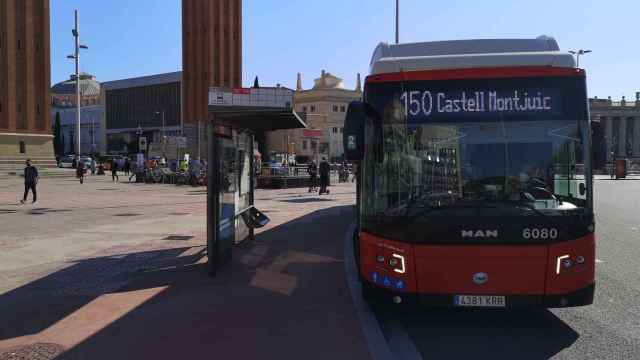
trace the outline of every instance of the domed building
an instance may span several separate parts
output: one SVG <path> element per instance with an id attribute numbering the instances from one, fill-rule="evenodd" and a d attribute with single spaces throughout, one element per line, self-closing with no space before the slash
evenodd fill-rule
<path id="1" fill-rule="evenodd" d="M 72 74 L 69 79 L 54 85 L 51 90 L 52 106 L 61 108 L 66 107 L 76 107 L 76 85 L 75 74 Z M 100 83 L 96 80 L 95 76 L 85 73 L 80 73 L 80 84 L 81 106 L 97 105 L 99 103 L 100 95 Z"/>
<path id="2" fill-rule="evenodd" d="M 80 138 L 82 154 L 90 154 L 98 152 L 104 153 L 104 148 L 102 142 L 102 135 L 104 127 L 101 123 L 101 115 L 105 108 L 100 102 L 101 85 L 92 74 L 80 73 L 81 131 Z M 76 121 L 76 77 L 74 73 L 69 79 L 56 84 L 51 89 L 51 125 L 55 126 L 56 116 L 60 117 L 63 148 L 63 154 L 70 154 L 75 153 L 75 147 L 77 127 Z"/>

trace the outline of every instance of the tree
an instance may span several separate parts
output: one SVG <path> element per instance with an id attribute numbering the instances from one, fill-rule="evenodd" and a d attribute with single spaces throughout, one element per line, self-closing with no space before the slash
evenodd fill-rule
<path id="1" fill-rule="evenodd" d="M 55 121 L 53 130 L 54 140 L 54 152 L 56 156 L 62 156 L 64 152 L 64 147 L 61 130 L 60 113 L 56 111 Z"/>

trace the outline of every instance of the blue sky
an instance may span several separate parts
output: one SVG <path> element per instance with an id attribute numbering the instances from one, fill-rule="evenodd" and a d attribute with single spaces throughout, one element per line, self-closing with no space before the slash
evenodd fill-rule
<path id="1" fill-rule="evenodd" d="M 640 54 L 636 32 L 637 15 L 640 11 L 640 2 L 632 0 L 612 2 L 587 0 L 541 0 L 537 1 L 501 0 L 451 0 L 445 1 L 401 0 L 401 42 L 408 42 L 467 38 L 534 37 L 543 34 L 554 36 L 562 49 L 590 49 L 594 51 L 581 59 L 581 66 L 587 69 L 590 95 L 635 98 L 635 92 L 640 90 L 640 72 L 637 65 Z M 366 76 L 370 55 L 379 41 L 394 41 L 394 0 L 243 0 L 243 85 L 250 86 L 257 74 L 262 85 L 295 86 L 297 72 L 303 73 L 303 87 L 308 88 L 323 69 L 342 77 L 349 88 L 354 86 L 357 71 Z M 81 39 L 90 48 L 82 54 L 81 70 L 94 74 L 102 81 L 181 70 L 181 4 L 179 0 L 51 0 L 52 83 L 64 80 L 73 72 L 73 62 L 65 57 L 73 51 L 73 9 L 80 9 Z"/>

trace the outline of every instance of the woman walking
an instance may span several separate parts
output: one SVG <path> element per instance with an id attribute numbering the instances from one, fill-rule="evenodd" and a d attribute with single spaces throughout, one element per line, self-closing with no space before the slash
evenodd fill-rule
<path id="1" fill-rule="evenodd" d="M 111 168 L 112 176 L 112 181 L 119 181 L 118 175 L 117 172 L 117 163 L 114 158 L 114 160 L 112 160 Z"/>

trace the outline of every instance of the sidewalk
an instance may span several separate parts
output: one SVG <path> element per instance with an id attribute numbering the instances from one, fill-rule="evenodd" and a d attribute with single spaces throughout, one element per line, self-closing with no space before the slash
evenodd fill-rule
<path id="1" fill-rule="evenodd" d="M 272 222 L 258 233 L 256 241 L 244 244 L 235 249 L 232 263 L 212 279 L 208 277 L 204 246 L 189 246 L 158 250 L 131 252 L 123 255 L 90 258 L 0 296 L 0 308 L 4 325 L 0 325 L 0 360 L 9 348 L 18 354 L 29 349 L 20 346 L 39 344 L 39 349 L 67 349 L 60 359 L 177 359 L 200 358 L 269 359 L 366 359 L 370 357 L 345 279 L 343 259 L 344 234 L 354 217 L 355 188 L 350 184 L 333 186 L 329 196 L 309 195 L 305 189 L 260 190 L 257 194 L 257 206 L 271 218 Z M 104 269 L 91 279 L 85 278 L 96 269 Z"/>

